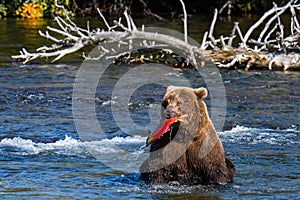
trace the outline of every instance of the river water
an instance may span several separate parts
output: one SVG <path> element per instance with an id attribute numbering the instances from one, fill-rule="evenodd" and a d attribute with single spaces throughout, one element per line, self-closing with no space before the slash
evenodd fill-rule
<path id="1" fill-rule="evenodd" d="M 42 20 L 31 21 L 27 20 L 5 19 L 0 21 L 0 91 L 0 175 L 0 199 L 7 199 L 300 199 L 300 163 L 299 158 L 300 142 L 300 71 L 283 72 L 279 71 L 264 71 L 220 70 L 225 88 L 227 112 L 224 127 L 218 134 L 224 146 L 226 155 L 232 160 L 236 167 L 235 183 L 224 186 L 186 186 L 175 183 L 164 185 L 146 185 L 140 182 L 137 171 L 141 162 L 139 158 L 146 154 L 148 149 L 141 149 L 145 142 L 147 136 L 134 134 L 128 135 L 119 130 L 112 115 L 111 107 L 119 105 L 111 96 L 111 89 L 123 73 L 129 70 L 130 66 L 112 66 L 112 71 L 108 72 L 102 81 L 107 87 L 97 89 L 95 99 L 80 99 L 94 102 L 98 120 L 105 131 L 106 138 L 83 141 L 77 131 L 72 111 L 72 99 L 74 82 L 82 61 L 79 54 L 68 56 L 58 63 L 52 64 L 46 61 L 37 61 L 24 65 L 9 58 L 23 47 L 33 50 L 46 42 L 38 36 L 37 30 L 45 30 L 46 25 L 53 25 L 52 21 Z M 149 123 L 149 105 L 160 102 L 165 89 L 152 84 L 140 88 L 133 95 L 129 102 L 131 115 L 134 121 L 143 126 Z M 209 28 L 208 19 L 200 17 L 192 22 L 191 34 L 198 42 L 203 32 Z M 169 23 L 168 28 L 181 30 L 180 20 Z M 182 77 L 191 70 L 180 72 L 174 72 L 176 76 Z M 121 166 L 128 169 L 121 171 L 109 166 Z M 165 24 L 150 22 L 150 26 L 165 26 Z M 228 23 L 221 22 L 219 28 L 228 27 Z M 250 23 L 248 18 L 240 20 Z M 90 68 L 96 72 L 98 68 Z M 209 97 L 206 104 L 210 105 Z M 94 24 L 99 23 L 93 19 Z M 195 86 L 199 86 L 196 80 Z"/>

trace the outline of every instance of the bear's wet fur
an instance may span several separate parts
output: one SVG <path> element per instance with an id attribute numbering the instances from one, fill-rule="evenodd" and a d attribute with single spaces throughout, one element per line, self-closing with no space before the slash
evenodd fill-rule
<path id="1" fill-rule="evenodd" d="M 168 86 L 162 102 L 164 109 L 163 117 L 168 118 L 181 117 L 187 114 L 187 123 L 179 122 L 173 124 L 170 131 L 166 133 L 159 139 L 150 145 L 150 157 L 140 166 L 141 179 L 149 183 L 156 183 L 161 184 L 176 181 L 184 185 L 207 184 L 224 184 L 233 182 L 235 168 L 233 164 L 224 154 L 224 150 L 221 142 L 209 117 L 206 105 L 203 100 L 207 95 L 207 90 L 203 88 L 194 89 L 185 87 Z"/>

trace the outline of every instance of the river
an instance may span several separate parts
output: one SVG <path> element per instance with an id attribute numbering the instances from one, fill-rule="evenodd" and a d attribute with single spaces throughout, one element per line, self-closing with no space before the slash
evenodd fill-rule
<path id="1" fill-rule="evenodd" d="M 95 99 L 80 99 L 84 102 L 94 102 L 97 120 L 105 133 L 105 137 L 97 140 L 83 140 L 77 130 L 72 109 L 74 101 L 73 89 L 75 80 L 82 62 L 79 52 L 69 56 L 59 62 L 52 64 L 44 60 L 34 61 L 30 64 L 23 64 L 11 59 L 11 55 L 17 54 L 22 47 L 27 47 L 31 51 L 48 42 L 38 36 L 37 30 L 45 30 L 46 25 L 55 25 L 49 20 L 1 19 L 0 24 L 0 142 L 0 199 L 7 199 L 300 199 L 300 161 L 299 157 L 300 143 L 300 71 L 269 71 L 217 70 L 221 75 L 226 93 L 226 116 L 224 126 L 218 133 L 224 147 L 226 156 L 232 160 L 236 167 L 235 183 L 224 186 L 184 186 L 173 183 L 165 185 L 145 185 L 139 179 L 138 167 L 141 163 L 140 158 L 147 154 L 148 149 L 141 149 L 145 142 L 147 135 L 124 134 L 118 127 L 113 117 L 112 107 L 119 107 L 117 100 L 111 97 L 112 89 L 123 74 L 130 71 L 130 66 L 113 66 L 100 81 L 96 90 Z M 164 91 L 164 87 L 151 84 L 139 88 L 133 93 L 129 103 L 131 115 L 135 123 L 145 127 L 149 122 L 149 104 L 160 104 Z M 209 29 L 209 19 L 202 16 L 191 20 L 189 31 L 192 37 L 199 42 L 205 30 Z M 159 26 L 180 31 L 182 26 L 180 19 L 166 24 L 149 21 L 141 22 L 153 26 Z M 169 73 L 165 76 L 185 77 L 185 73 L 192 72 L 187 69 L 180 72 Z M 230 33 L 230 22 L 221 22 L 217 27 Z M 250 24 L 254 19 L 242 18 L 242 22 Z M 192 86 L 201 86 L 202 81 L 195 81 Z M 161 72 L 152 71 L 152 76 L 159 76 Z M 111 166 L 120 166 L 127 170 L 118 170 Z M 97 67 L 91 66 L 91 71 L 97 73 Z M 93 18 L 92 25 L 97 25 L 98 21 Z M 78 23 L 84 25 L 84 20 L 77 19 Z M 210 108 L 211 101 L 209 97 L 206 101 Z M 105 85 L 100 89 L 99 84 Z"/>

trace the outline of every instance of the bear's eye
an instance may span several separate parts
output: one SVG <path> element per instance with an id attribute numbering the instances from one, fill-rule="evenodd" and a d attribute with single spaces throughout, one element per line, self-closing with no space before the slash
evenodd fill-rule
<path id="1" fill-rule="evenodd" d="M 164 100 L 163 100 L 161 104 L 164 109 L 166 109 L 167 105 L 168 107 L 168 101 Z"/>

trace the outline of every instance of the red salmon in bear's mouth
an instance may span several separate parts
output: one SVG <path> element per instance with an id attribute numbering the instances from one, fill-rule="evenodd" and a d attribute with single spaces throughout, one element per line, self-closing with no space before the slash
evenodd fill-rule
<path id="1" fill-rule="evenodd" d="M 148 137 L 146 141 L 146 146 L 147 146 L 157 140 L 161 138 L 163 135 L 171 130 L 171 127 L 174 123 L 179 122 L 183 122 L 187 123 L 186 121 L 187 115 L 184 115 L 180 117 L 171 118 L 167 118 L 164 122 L 152 135 L 153 136 Z"/>

